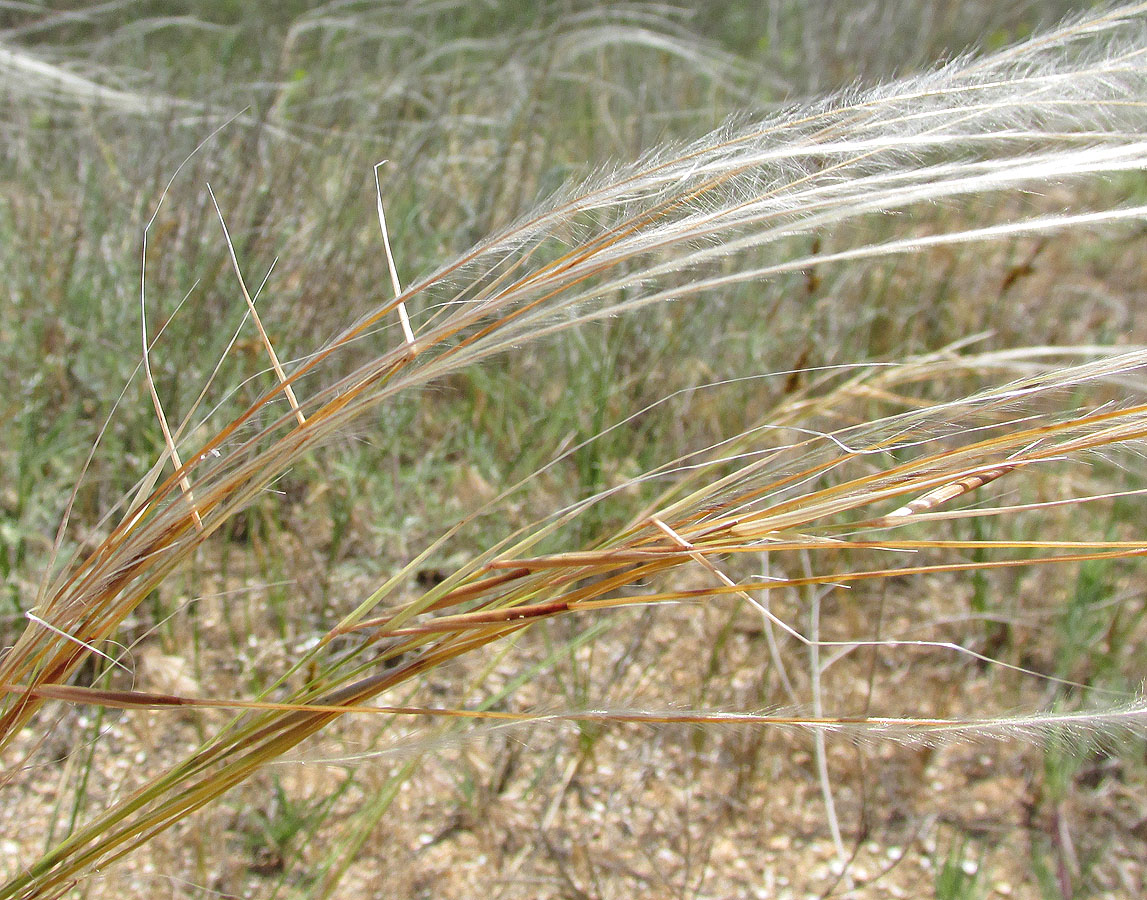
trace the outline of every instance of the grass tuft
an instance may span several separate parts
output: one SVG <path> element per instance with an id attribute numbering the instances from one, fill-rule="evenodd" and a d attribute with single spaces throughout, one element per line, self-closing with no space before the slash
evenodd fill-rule
<path id="1" fill-rule="evenodd" d="M 0 532 L 13 579 L 11 641 L 0 656 L 0 746 L 9 790 L 48 753 L 55 721 L 81 709 L 101 745 L 105 719 L 193 722 L 194 741 L 100 804 L 90 800 L 91 753 L 40 854 L 11 871 L 0 898 L 58 897 L 217 806 L 243 784 L 270 777 L 268 800 L 239 827 L 261 876 L 287 873 L 351 792 L 364 795 L 320 860 L 312 854 L 304 894 L 333 895 L 422 764 L 472 726 L 534 734 L 574 722 L 580 739 L 541 820 L 543 834 L 611 729 L 697 728 L 693 760 L 723 731 L 807 736 L 836 876 L 845 877 L 854 854 L 845 815 L 860 805 L 837 785 L 841 742 L 935 753 L 990 741 L 1045 748 L 1061 885 L 1084 878 L 1066 817 L 1081 769 L 1064 760 L 1113 751 L 1147 735 L 1147 711 L 1130 664 L 1143 638 L 1138 464 L 1147 432 L 1147 349 L 1094 342 L 1064 346 L 1011 312 L 1021 343 L 972 351 L 968 331 L 936 322 L 968 310 L 919 302 L 918 286 L 979 277 L 980 260 L 1003 252 L 993 303 L 1007 305 L 1052 245 L 1141 243 L 1147 205 L 1112 184 L 1139 184 L 1147 167 L 1147 3 L 1104 8 L 991 54 L 960 56 L 931 72 L 730 119 L 698 139 L 671 138 L 527 204 L 554 165 L 527 137 L 536 118 L 589 56 L 641 50 L 731 97 L 751 90 L 741 63 L 690 35 L 659 9 L 636 5 L 535 22 L 517 35 L 521 55 L 492 30 L 427 49 L 388 85 L 349 99 L 311 73 L 325 41 L 366 50 L 415 40 L 426 11 L 397 26 L 352 3 L 282 21 L 276 82 L 191 152 L 149 211 L 141 254 L 142 361 L 125 374 L 124 413 L 100 426 L 95 442 L 141 475 L 112 497 L 89 486 L 106 464 L 69 448 L 67 470 L 81 472 L 53 537 L 39 539 L 40 588 L 31 588 L 28 520 Z M 409 151 L 390 170 L 441 193 L 409 194 L 373 173 L 380 236 L 329 211 L 365 183 L 335 156 L 307 171 L 322 116 L 342 102 L 395 110 Z M 317 243 L 309 265 L 332 273 L 313 285 L 295 261 L 264 281 L 270 295 L 281 281 L 304 328 L 276 337 L 287 309 L 248 291 L 243 271 L 263 267 L 277 215 L 292 208 L 253 171 L 185 199 L 186 182 L 205 184 L 226 141 L 235 160 L 280 154 L 330 195 L 317 224 L 286 216 L 285 250 Z M 404 746 L 394 769 L 298 799 L 276 768 L 341 734 L 369 759 L 409 720 L 431 723 L 433 738 Z M 536 81 L 513 94 L 476 159 L 447 142 L 459 97 L 437 60 L 447 55 L 502 84 L 549 52 Z M 202 652 L 220 669 L 211 687 L 190 678 L 156 690 L 132 683 L 132 650 L 171 621 L 172 657 Z M 430 270 L 401 287 L 383 205 L 405 226 L 441 203 L 452 234 L 411 255 Z M 865 334 L 904 330 L 932 345 L 885 362 L 840 363 L 830 332 L 851 318 Z M 39 479 L 59 487 L 29 386 L 14 511 L 28 507 Z M 86 76 L 62 76 L 45 108 L 64 123 L 98 94 L 115 129 L 140 110 Z M 455 772 L 472 819 L 515 775 Z M 691 662 L 678 647 L 708 648 L 693 694 L 641 692 Z M 226 592 L 258 579 L 266 603 L 209 611 L 202 570 Z M 982 884 L 959 869 L 961 840 L 936 876 L 937 894 L 975 896 Z M 180 370 L 166 346 L 198 334 L 216 350 L 211 368 Z M 106 183 L 56 215 L 86 244 Z M 914 684 L 920 670 L 965 679 L 983 694 L 929 697 Z M 171 22 L 110 22 L 108 42 L 160 41 Z M 156 246 L 187 247 L 217 217 L 224 248 L 181 261 Z M 225 620 L 236 662 L 230 673 L 184 627 L 219 633 Z M 91 289 L 78 254 L 52 282 L 65 302 Z M 64 14 L 10 29 L 6 40 L 74 26 Z M 174 23 L 211 39 L 243 30 L 194 17 Z M 188 279 L 188 307 L 165 312 L 155 294 Z M 192 114 L 173 84 L 165 110 L 180 135 Z M 451 184 L 480 169 L 484 188 L 447 205 Z M 886 282 L 859 311 L 846 302 L 874 272 Z M 35 342 L 60 358 L 83 336 L 43 334 Z M 742 651 L 753 687 L 720 683 Z M 329 509 L 326 538 L 292 543 L 317 524 L 320 499 Z M 329 329 L 323 298 L 337 298 L 351 324 Z M 6 209 L 59 209 L 43 194 L 5 203 Z M 61 384 L 83 402 L 85 377 L 64 365 Z M 534 647 L 533 666 L 506 671 L 513 650 Z M 39 321 L 22 295 L 11 328 Z M 810 333 L 787 347 L 789 310 Z M 436 697 L 426 686 L 446 672 L 463 673 Z M 760 375 L 774 347 L 792 366 Z M 3 226 L 34 247 L 21 214 Z M 344 471 L 325 462 L 352 438 Z M 12 49 L 0 66 L 30 65 L 23 49 Z M 316 347 L 300 344 L 317 327 L 334 335 Z M 156 421 L 131 409 L 142 388 Z M 1008 609 L 994 599 L 1010 582 L 1018 601 Z M 338 276 L 369 256 L 372 275 Z M 308 578 L 321 604 L 298 603 Z M 745 779 L 769 749 L 755 743 Z M 582 877 L 554 862 L 573 889 Z M 89 14 L 116 20 L 117 3 Z"/>

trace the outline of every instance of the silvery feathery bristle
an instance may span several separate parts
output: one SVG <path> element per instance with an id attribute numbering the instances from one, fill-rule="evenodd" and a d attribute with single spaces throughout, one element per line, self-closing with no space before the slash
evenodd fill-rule
<path id="1" fill-rule="evenodd" d="M 306 416 L 323 409 L 321 418 L 253 460 L 247 450 L 294 422 L 283 418 L 201 471 L 200 478 L 240 478 L 253 490 L 291 464 L 300 454 L 385 398 L 584 321 L 678 299 L 704 304 L 731 286 L 826 264 L 916 252 L 943 245 L 1147 218 L 1147 206 L 1087 206 L 1076 197 L 1068 209 L 1024 214 L 1022 203 L 977 202 L 975 224 L 954 225 L 950 218 L 932 235 L 911 234 L 897 218 L 898 237 L 877 239 L 880 230 L 849 225 L 941 202 L 1002 200 L 1067 182 L 1088 182 L 1147 166 L 1147 2 L 1072 20 L 1058 29 L 987 58 L 962 57 L 931 73 L 727 124 L 693 143 L 662 148 L 564 189 L 520 219 L 364 316 L 291 373 L 297 382 L 326 365 L 331 353 L 394 319 L 399 302 L 408 303 L 419 353 L 412 359 L 405 344 L 394 347 L 325 388 L 300 398 Z M 832 238 L 818 255 L 788 239 L 813 232 Z"/>
<path id="2" fill-rule="evenodd" d="M 849 222 L 947 200 L 1004 196 L 1070 181 L 1147 168 L 1147 2 L 1094 14 L 988 58 L 961 57 L 935 72 L 726 125 L 692 143 L 657 150 L 634 162 L 603 171 L 555 195 L 524 217 L 374 310 L 289 374 L 297 382 L 326 363 L 330 353 L 393 317 L 399 302 L 409 302 L 419 354 L 411 359 L 404 344 L 393 348 L 327 387 L 301 398 L 303 412 L 324 414 L 293 433 L 294 417 L 284 417 L 237 442 L 220 459 L 193 447 L 195 491 L 226 482 L 220 516 L 229 515 L 304 453 L 375 403 L 491 356 L 578 323 L 665 301 L 692 298 L 702 304 L 726 287 L 827 263 L 919 251 L 935 245 L 1147 218 L 1147 206 L 1073 208 L 1023 219 L 1015 204 L 979 204 L 977 212 L 994 218 L 968 227 L 874 242 L 875 229 L 857 230 L 854 244 L 846 242 Z M 792 253 L 791 235 L 814 232 L 844 236 L 820 254 Z M 176 503 L 155 526 L 183 514 Z M 135 535 L 140 547 L 150 546 L 146 528 Z"/>
<path id="3" fill-rule="evenodd" d="M 407 757 L 420 750 L 445 748 L 473 740 L 476 734 L 527 728 L 535 737 L 541 727 L 588 721 L 663 726 L 677 724 L 711 727 L 764 727 L 837 733 L 861 743 L 872 741 L 890 741 L 911 746 L 935 746 L 968 741 L 1019 741 L 1073 751 L 1085 751 L 1130 738 L 1147 736 L 1147 701 L 1141 700 L 1100 710 L 1064 712 L 1056 711 L 965 720 L 919 719 L 905 717 L 817 718 L 781 711 L 757 714 L 715 712 L 710 710 L 600 708 L 578 711 L 563 710 L 527 712 L 512 720 L 491 722 L 478 718 L 464 731 L 438 731 L 431 735 L 403 736 L 388 746 L 366 752 L 319 756 L 311 752 L 283 762 L 305 760 L 308 764 L 342 762 L 390 756 Z"/>
<path id="4" fill-rule="evenodd" d="M 20 47 L 0 45 L 0 82 L 7 90 L 26 95 L 47 97 L 58 100 L 68 100 L 80 105 L 93 105 L 120 113 L 135 115 L 152 115 L 170 106 L 189 105 L 184 101 L 112 88 L 43 59 Z"/>
<path id="5" fill-rule="evenodd" d="M 731 255 L 764 248 L 794 234 L 837 228 L 858 217 L 897 211 L 919 204 L 994 194 L 1143 168 L 1147 162 L 1147 6 L 1139 4 L 1086 18 L 986 59 L 964 57 L 928 74 L 787 109 L 758 120 L 733 122 L 690 144 L 658 150 L 633 163 L 602 172 L 559 193 L 530 214 L 408 290 L 408 299 L 426 293 L 423 308 L 444 304 L 423 322 L 424 330 L 457 329 L 460 318 L 483 322 L 537 302 L 515 320 L 467 349 L 467 362 L 569 324 L 571 319 L 604 317 L 640 305 L 693 295 L 826 262 L 912 252 L 929 246 L 1145 217 L 1144 207 L 1073 211 L 1030 219 L 1003 217 L 963 231 L 844 248 L 818 257 L 772 258 L 759 253 L 732 272 L 712 273 L 704 265 Z"/>

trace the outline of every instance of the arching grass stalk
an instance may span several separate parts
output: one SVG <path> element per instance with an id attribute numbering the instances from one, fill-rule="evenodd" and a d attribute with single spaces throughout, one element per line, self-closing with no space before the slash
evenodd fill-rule
<path id="1" fill-rule="evenodd" d="M 1142 705 L 1119 704 L 1086 715 L 952 720 L 910 716 L 820 717 L 692 710 L 577 710 L 559 714 L 374 706 L 371 699 L 458 656 L 487 646 L 544 619 L 567 615 L 591 616 L 622 607 L 746 598 L 788 638 L 807 643 L 809 639 L 756 601 L 765 592 L 812 585 L 844 585 L 883 578 L 1133 557 L 1147 554 L 1147 542 L 1088 540 L 976 541 L 898 536 L 914 516 L 890 516 L 905 500 L 1007 464 L 1016 479 L 1043 466 L 1076 464 L 1097 453 L 1112 455 L 1139 447 L 1147 433 L 1147 403 L 1114 410 L 1104 404 L 1067 415 L 1038 412 L 1070 387 L 1143 376 L 1147 351 L 1139 351 L 1029 377 L 952 402 L 822 434 L 785 424 L 748 433 L 739 442 L 758 451 L 714 452 L 678 463 L 700 486 L 675 500 L 669 494 L 651 513 L 595 547 L 533 556 L 529 549 L 607 498 L 597 497 L 517 535 L 487 561 L 469 565 L 412 603 L 386 606 L 372 619 L 350 616 L 292 668 L 318 667 L 319 675 L 283 702 L 195 698 L 45 684 L 29 689 L 8 683 L 9 699 L 60 700 L 132 709 L 219 707 L 235 709 L 240 717 L 176 767 L 78 831 L 7 888 L 7 896 L 29 896 L 63 884 L 91 866 L 103 867 L 251 775 L 344 714 L 411 715 L 508 721 L 538 721 L 569 718 L 622 722 L 741 723 L 849 731 L 896 739 L 941 740 L 980 734 L 1028 736 L 1088 734 L 1091 738 L 1143 729 L 1147 721 Z M 798 551 L 821 561 L 816 574 L 764 580 L 734 580 L 724 573 L 738 555 Z M 939 640 L 820 641 L 823 647 L 876 645 L 978 656 L 960 645 Z M 714 574 L 711 587 L 672 588 L 672 572 L 699 564 Z M 853 560 L 859 550 L 911 561 L 882 567 L 834 566 L 833 560 Z M 926 562 L 928 553 L 991 550 L 996 556 L 979 562 Z M 855 398 L 860 378 L 821 400 L 816 411 L 824 415 Z M 370 638 L 349 655 L 328 652 L 331 639 L 353 633 Z M 964 515 L 1008 515 L 1013 509 L 980 505 Z M 897 370 L 873 370 L 874 380 L 891 387 Z M 888 454 L 908 452 L 911 459 L 888 466 Z M 951 367 L 934 363 L 935 377 L 950 376 Z M 399 658 L 409 660 L 391 669 L 379 668 Z M 385 589 L 372 599 L 382 606 Z"/>
<path id="2" fill-rule="evenodd" d="M 1147 3 L 1083 19 L 985 60 L 959 60 L 935 73 L 722 129 L 692 144 L 665 150 L 572 187 L 362 318 L 295 367 L 232 421 L 190 417 L 179 433 L 212 435 L 137 504 L 128 498 L 106 518 L 102 543 L 48 580 L 18 641 L 0 657 L 0 753 L 51 699 L 132 707 L 194 706 L 204 699 L 86 690 L 68 682 L 143 600 L 299 457 L 378 404 L 508 350 L 585 322 L 690 297 L 702 316 L 711 297 L 733 285 L 823 265 L 915 252 L 938 246 L 1144 219 L 1147 207 L 1132 205 L 1025 214 L 1003 200 L 1048 184 L 1080 183 L 1146 168 Z M 901 527 L 940 514 L 964 493 L 1058 467 L 1137 449 L 1147 432 L 1147 405 L 1136 389 L 1147 356 L 1134 352 L 1047 370 L 957 399 L 840 428 L 817 420 L 825 414 L 843 415 L 856 395 L 843 390 L 781 408 L 773 419 L 701 455 L 648 474 L 669 483 L 664 497 L 622 531 L 558 552 L 536 552 L 613 492 L 593 497 L 505 540 L 412 602 L 394 606 L 390 596 L 417 560 L 348 612 L 317 647 L 296 659 L 291 674 L 310 666 L 315 676 L 282 703 L 218 701 L 239 714 L 186 759 L 69 836 L 0 891 L 0 897 L 32 897 L 56 892 L 86 871 L 108 864 L 222 794 L 344 714 L 362 711 L 383 692 L 546 619 L 644 605 L 742 597 L 792 640 L 809 640 L 755 599 L 761 592 L 805 585 L 1132 557 L 1147 551 L 1139 541 L 974 541 L 901 537 Z M 975 199 L 996 218 L 962 230 L 846 244 L 854 227 L 926 204 Z M 760 582 L 729 574 L 738 557 L 799 550 L 818 562 L 818 574 Z M 342 354 L 391 324 L 400 303 L 410 308 L 417 354 L 404 342 L 345 372 Z M 871 724 L 875 730 L 975 731 L 975 723 L 883 718 Z M 1122 385 L 1123 397 L 1068 411 L 1056 406 L 1071 392 Z M 783 256 L 794 233 L 839 240 L 820 255 Z M 700 565 L 714 578 L 705 589 L 676 587 L 671 573 Z M 758 716 L 759 723 L 866 728 L 867 723 Z M 866 553 L 919 556 L 920 562 L 857 566 L 853 561 Z M 989 560 L 930 561 L 936 551 L 999 551 Z M 935 641 L 881 641 L 882 645 L 972 651 Z M 473 716 L 475 711 L 388 709 L 386 713 Z M 334 653 L 333 638 L 366 635 L 351 652 Z M 617 720 L 636 713 L 577 711 L 571 714 Z M 714 721 L 718 716 L 698 710 L 690 721 Z M 1007 505 L 975 513 L 1007 515 Z M 892 385 L 898 375 L 869 375 Z M 290 389 L 298 408 L 282 403 Z"/>

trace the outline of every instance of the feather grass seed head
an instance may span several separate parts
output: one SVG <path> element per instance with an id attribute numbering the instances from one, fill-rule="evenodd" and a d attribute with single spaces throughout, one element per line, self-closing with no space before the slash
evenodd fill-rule
<path id="1" fill-rule="evenodd" d="M 1033 671 L 948 641 L 907 637 L 837 640 L 791 624 L 767 602 L 776 591 L 804 591 L 814 609 L 823 589 L 895 578 L 1135 559 L 1147 552 L 1139 540 L 918 537 L 923 525 L 1085 501 L 1088 495 L 986 505 L 985 493 L 1027 483 L 1039 473 L 1140 454 L 1147 429 L 1142 349 L 1053 366 L 1031 358 L 937 356 L 889 369 L 870 368 L 836 387 L 794 398 L 757 426 L 626 481 L 623 487 L 663 487 L 625 526 L 578 541 L 578 525 L 620 495 L 613 485 L 508 535 L 411 600 L 395 602 L 395 591 L 433 547 L 346 609 L 320 640 L 293 656 L 277 681 L 249 702 L 74 685 L 75 674 L 151 594 L 292 465 L 370 411 L 466 368 L 588 323 L 688 299 L 703 317 L 723 290 L 813 268 L 1036 234 L 1143 221 L 1147 208 L 1131 203 L 1035 212 L 1006 200 L 1064 182 L 1084 183 L 1146 168 L 1147 4 L 1105 10 L 986 59 L 960 58 L 934 73 L 725 126 L 697 141 L 658 151 L 574 185 L 404 290 L 390 261 L 395 293 L 301 361 L 281 363 L 260 325 L 272 369 L 256 398 L 234 418 L 168 425 L 150 369 L 146 372 L 172 472 L 158 465 L 95 550 L 48 580 L 23 633 L 0 658 L 0 752 L 53 701 L 132 709 L 223 706 L 235 716 L 184 759 L 74 832 L 1 889 L 0 897 L 30 897 L 64 890 L 81 874 L 110 864 L 348 715 L 415 715 L 446 719 L 624 721 L 800 727 L 923 741 L 977 735 L 1141 734 L 1143 706 L 1137 699 L 1078 714 L 961 720 L 924 716 L 834 717 L 815 694 L 812 713 L 783 716 L 718 711 L 507 713 L 498 710 L 429 708 L 379 700 L 437 668 L 508 640 L 541 621 L 601 616 L 608 610 L 746 601 L 777 636 L 816 654 L 869 648 L 950 653 L 1030 677 Z M 864 228 L 914 209 L 995 199 L 991 220 L 946 231 L 870 240 Z M 1030 369 L 1001 384 L 912 404 L 908 387 L 963 371 L 1014 370 L 1026 361 Z M 803 563 L 799 575 L 745 577 L 742 560 L 783 553 Z M 399 321 L 405 338 L 365 359 L 350 349 Z M 906 401 L 896 412 L 849 421 L 857 396 Z M 229 235 L 228 252 L 249 316 L 260 322 Z M 792 254 L 795 236 L 824 235 L 824 252 Z M 200 444 L 177 448 L 179 435 L 210 435 Z M 687 570 L 707 579 L 700 587 L 679 580 Z M 377 212 L 390 259 L 379 183 Z M 965 550 L 997 556 L 959 559 Z"/>

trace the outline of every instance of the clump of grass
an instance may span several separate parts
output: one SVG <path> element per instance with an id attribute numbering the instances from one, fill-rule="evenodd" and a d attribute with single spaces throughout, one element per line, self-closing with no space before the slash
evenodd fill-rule
<path id="1" fill-rule="evenodd" d="M 766 279 L 883 257 L 1144 220 L 1144 206 L 1115 204 L 1045 212 L 1017 200 L 1050 184 L 1078 184 L 1144 169 L 1145 5 L 1096 14 L 986 59 L 961 59 L 934 73 L 723 127 L 697 141 L 663 149 L 569 187 L 372 310 L 307 356 L 275 367 L 258 396 L 235 416 L 201 410 L 207 386 L 181 419 L 168 423 L 156 377 L 146 379 L 165 439 L 151 472 L 99 522 L 99 542 L 47 574 L 21 637 L 0 657 L 0 752 L 10 751 L 22 729 L 43 722 L 53 701 L 135 710 L 221 708 L 234 714 L 179 763 L 72 830 L 0 890 L 0 897 L 53 896 L 90 871 L 105 868 L 346 716 L 425 716 L 453 721 L 738 724 L 926 742 L 977 736 L 1096 739 L 1143 730 L 1144 705 L 1112 703 L 1077 714 L 955 719 L 900 710 L 836 716 L 822 703 L 823 653 L 940 651 L 1033 675 L 1031 666 L 1001 662 L 947 640 L 822 636 L 814 613 L 807 634 L 771 608 L 770 593 L 889 579 L 1134 559 L 1147 552 L 1143 540 L 1079 536 L 964 540 L 918 532 L 918 527 L 961 518 L 1018 517 L 1107 497 L 1103 491 L 1072 493 L 1062 473 L 1134 457 L 1147 431 L 1142 375 L 1147 353 L 1091 350 L 1082 361 L 1046 350 L 969 357 L 947 352 L 893 368 L 876 367 L 790 395 L 754 427 L 614 483 L 592 472 L 592 494 L 508 534 L 407 599 L 399 591 L 461 526 L 419 551 L 367 596 L 346 605 L 314 646 L 294 649 L 284 669 L 251 700 L 152 693 L 110 686 L 115 661 L 107 649 L 128 618 L 299 459 L 378 408 L 529 344 L 619 316 L 678 309 L 688 299 L 696 316 L 722 314 L 721 295 Z M 793 641 L 810 652 L 811 713 L 605 707 L 514 712 L 479 706 L 434 708 L 379 699 L 462 656 L 486 650 L 543 621 L 597 617 L 612 609 L 727 601 L 746 603 L 776 642 Z M 981 220 L 971 227 L 870 239 L 920 206 L 973 204 Z M 1038 483 L 1062 484 L 1059 496 L 952 510 L 968 496 Z M 323 883 L 328 890 L 395 794 L 381 794 Z M 763 555 L 784 560 L 787 574 L 763 580 L 746 575 L 741 561 Z M 229 257 L 252 311 L 254 294 L 228 234 Z M 1010 375 L 962 392 L 949 387 L 995 372 Z M 697 569 L 708 581 L 701 587 L 681 585 L 680 574 Z M 468 518 L 470 522 L 512 496 L 505 490 Z M 885 411 L 858 417 L 855 406 L 874 399 Z M 144 325 L 144 361 L 156 335 Z M 97 671 L 78 684 L 83 666 Z"/>

